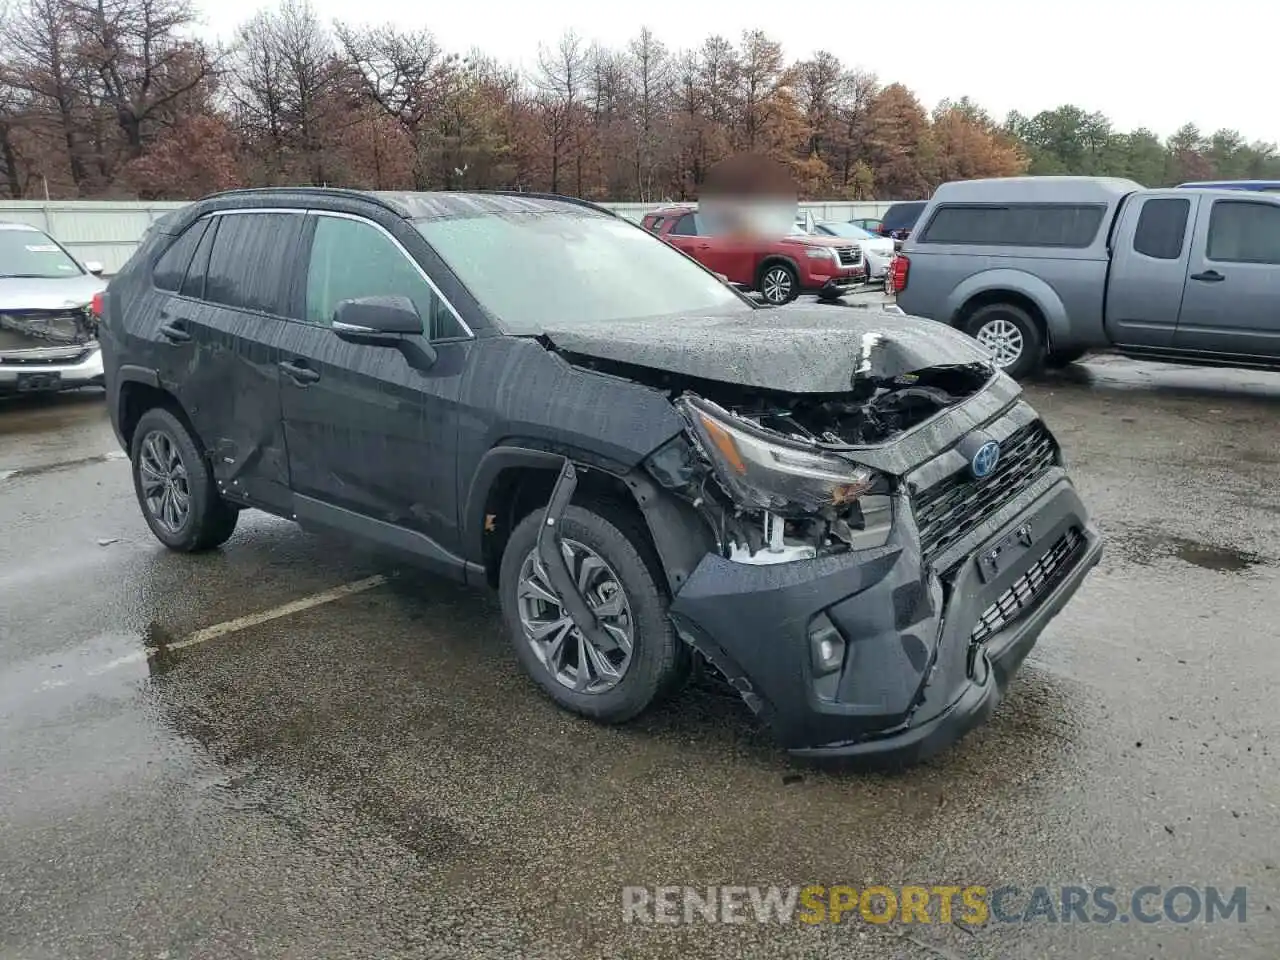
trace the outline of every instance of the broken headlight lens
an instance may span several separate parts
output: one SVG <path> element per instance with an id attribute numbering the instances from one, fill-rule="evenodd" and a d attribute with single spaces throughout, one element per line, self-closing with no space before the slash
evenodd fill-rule
<path id="1" fill-rule="evenodd" d="M 773 441 L 753 431 L 748 425 L 707 401 L 685 400 L 682 405 L 696 437 L 713 464 L 718 478 L 732 498 L 742 506 L 761 508 L 781 515 L 833 511 L 840 512 L 851 507 L 867 493 L 887 490 L 887 483 L 882 474 L 838 457 Z"/>

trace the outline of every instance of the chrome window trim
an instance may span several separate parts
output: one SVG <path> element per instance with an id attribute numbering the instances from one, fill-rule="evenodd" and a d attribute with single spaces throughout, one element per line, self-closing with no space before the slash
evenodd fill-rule
<path id="1" fill-rule="evenodd" d="M 342 212 L 313 209 L 307 209 L 306 214 L 312 216 L 350 220 L 369 225 L 383 234 L 400 252 L 403 257 L 409 262 L 435 295 L 454 317 L 466 335 L 465 339 L 475 339 L 475 333 L 453 305 L 422 267 L 393 234 L 380 224 L 364 216 Z M 438 338 L 440 342 L 464 339 L 457 336 Z"/>

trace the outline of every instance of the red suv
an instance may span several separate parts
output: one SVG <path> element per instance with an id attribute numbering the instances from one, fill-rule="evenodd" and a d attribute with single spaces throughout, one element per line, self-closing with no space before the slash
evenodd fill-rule
<path id="1" fill-rule="evenodd" d="M 860 247 L 845 240 L 801 234 L 772 237 L 724 233 L 715 229 L 693 206 L 681 206 L 661 209 L 646 215 L 642 222 L 644 227 L 735 284 L 760 292 L 768 303 L 778 305 L 790 302 L 803 292 L 815 293 L 826 299 L 837 298 L 866 280 L 866 268 Z"/>

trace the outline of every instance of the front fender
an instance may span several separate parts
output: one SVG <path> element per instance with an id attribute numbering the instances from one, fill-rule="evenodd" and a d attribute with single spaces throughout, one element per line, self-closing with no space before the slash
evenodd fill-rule
<path id="1" fill-rule="evenodd" d="M 1042 279 L 1026 272 L 1013 269 L 993 269 L 972 275 L 956 286 L 948 296 L 944 312 L 947 322 L 953 325 L 962 308 L 975 296 L 1004 291 L 1018 294 L 1032 301 L 1039 309 L 1047 324 L 1051 342 L 1060 343 L 1071 341 L 1069 318 L 1064 305 L 1055 290 Z"/>

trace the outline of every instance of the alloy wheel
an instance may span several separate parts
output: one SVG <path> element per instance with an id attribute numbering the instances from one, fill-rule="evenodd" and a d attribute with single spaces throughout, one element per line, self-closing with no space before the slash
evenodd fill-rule
<path id="1" fill-rule="evenodd" d="M 578 588 L 596 615 L 610 644 L 598 645 L 587 638 L 575 624 L 552 587 L 535 548 L 525 557 L 517 581 L 517 606 L 523 633 L 539 662 L 558 683 L 579 693 L 600 694 L 612 689 L 622 680 L 631 662 L 634 636 L 634 625 L 629 603 L 619 578 L 606 561 L 590 548 L 576 541 L 565 539 L 562 543 L 562 553 Z"/>
<path id="2" fill-rule="evenodd" d="M 1007 368 L 1017 363 L 1024 349 L 1024 342 L 1021 330 L 1011 321 L 997 317 L 984 323 L 977 331 L 975 338 L 992 353 L 998 367 Z"/>
<path id="3" fill-rule="evenodd" d="M 762 279 L 762 292 L 766 300 L 773 304 L 783 304 L 790 298 L 793 282 L 790 272 L 784 267 L 774 267 L 767 271 Z"/>
<path id="4" fill-rule="evenodd" d="M 153 430 L 145 436 L 140 446 L 138 467 L 144 501 L 153 519 L 168 533 L 177 534 L 183 529 L 190 513 L 190 489 L 188 473 L 177 446 L 169 435 L 159 430 Z"/>

